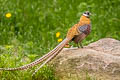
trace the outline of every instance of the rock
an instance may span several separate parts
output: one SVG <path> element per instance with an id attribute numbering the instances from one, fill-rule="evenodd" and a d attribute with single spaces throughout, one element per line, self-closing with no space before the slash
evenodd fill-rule
<path id="1" fill-rule="evenodd" d="M 120 80 L 120 41 L 114 39 L 108 38 L 103 38 L 105 39 L 101 39 L 84 47 L 83 49 L 79 48 L 64 48 L 63 50 L 52 62 L 54 65 L 56 72 L 56 77 L 57 75 L 60 79 L 61 80 Z"/>

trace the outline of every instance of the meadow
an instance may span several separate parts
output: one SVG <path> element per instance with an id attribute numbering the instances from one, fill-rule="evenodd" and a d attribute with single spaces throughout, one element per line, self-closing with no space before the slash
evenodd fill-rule
<path id="1" fill-rule="evenodd" d="M 16 67 L 27 64 L 37 59 L 51 50 L 58 44 L 59 44 L 60 40 L 64 39 L 66 35 L 68 29 L 78 22 L 80 18 L 80 17 L 84 11 L 90 11 L 92 14 L 91 18 L 92 26 L 92 31 L 90 35 L 83 41 L 83 44 L 86 45 L 102 38 L 109 37 L 119 40 L 120 40 L 120 25 L 119 27 L 120 19 L 120 0 L 0 0 L 0 67 Z M 51 66 L 47 65 L 45 66 L 37 72 L 35 76 L 31 76 L 34 71 L 39 65 L 38 66 L 28 69 L 30 70 L 20 71 L 15 71 L 11 72 L 5 71 L 0 71 L 0 80 L 55 80 L 59 79 L 59 78 L 55 76 L 54 70 Z M 56 38 L 56 32 L 60 32 L 60 36 Z M 74 43 L 70 43 L 75 46 L 76 46 Z M 93 80 L 89 78 L 88 80 Z"/>

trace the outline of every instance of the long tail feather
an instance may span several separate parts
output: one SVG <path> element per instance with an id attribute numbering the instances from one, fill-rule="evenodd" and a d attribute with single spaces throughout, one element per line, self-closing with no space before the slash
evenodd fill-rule
<path id="1" fill-rule="evenodd" d="M 61 45 L 57 51 L 44 62 L 41 64 L 39 68 L 35 70 L 35 71 L 32 75 L 32 76 L 41 68 L 47 63 L 51 60 L 58 54 L 59 54 L 59 52 L 63 49 L 65 45 L 68 41 L 67 41 Z"/>
<path id="2" fill-rule="evenodd" d="M 36 65 L 42 62 L 52 55 L 53 54 L 57 52 L 55 51 L 59 51 L 59 49 L 62 45 L 67 43 L 68 42 L 70 41 L 66 38 L 67 39 L 65 39 L 57 46 L 51 51 L 47 54 L 46 54 L 42 57 L 31 63 L 20 67 L 14 68 L 0 68 L 0 70 L 14 71 L 17 70 L 24 70 L 34 66 L 35 65 Z"/>

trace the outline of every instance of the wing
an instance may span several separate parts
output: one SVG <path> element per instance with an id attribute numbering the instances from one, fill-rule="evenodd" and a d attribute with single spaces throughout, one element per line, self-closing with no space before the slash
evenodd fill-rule
<path id="1" fill-rule="evenodd" d="M 87 24 L 83 25 L 78 27 L 78 30 L 81 34 L 81 32 L 87 35 L 91 32 L 91 25 Z"/>

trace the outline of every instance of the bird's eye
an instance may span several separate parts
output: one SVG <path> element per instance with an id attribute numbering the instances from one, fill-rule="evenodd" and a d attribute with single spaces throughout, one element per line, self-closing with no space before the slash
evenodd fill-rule
<path id="1" fill-rule="evenodd" d="M 86 14 L 89 15 L 89 12 Z"/>

